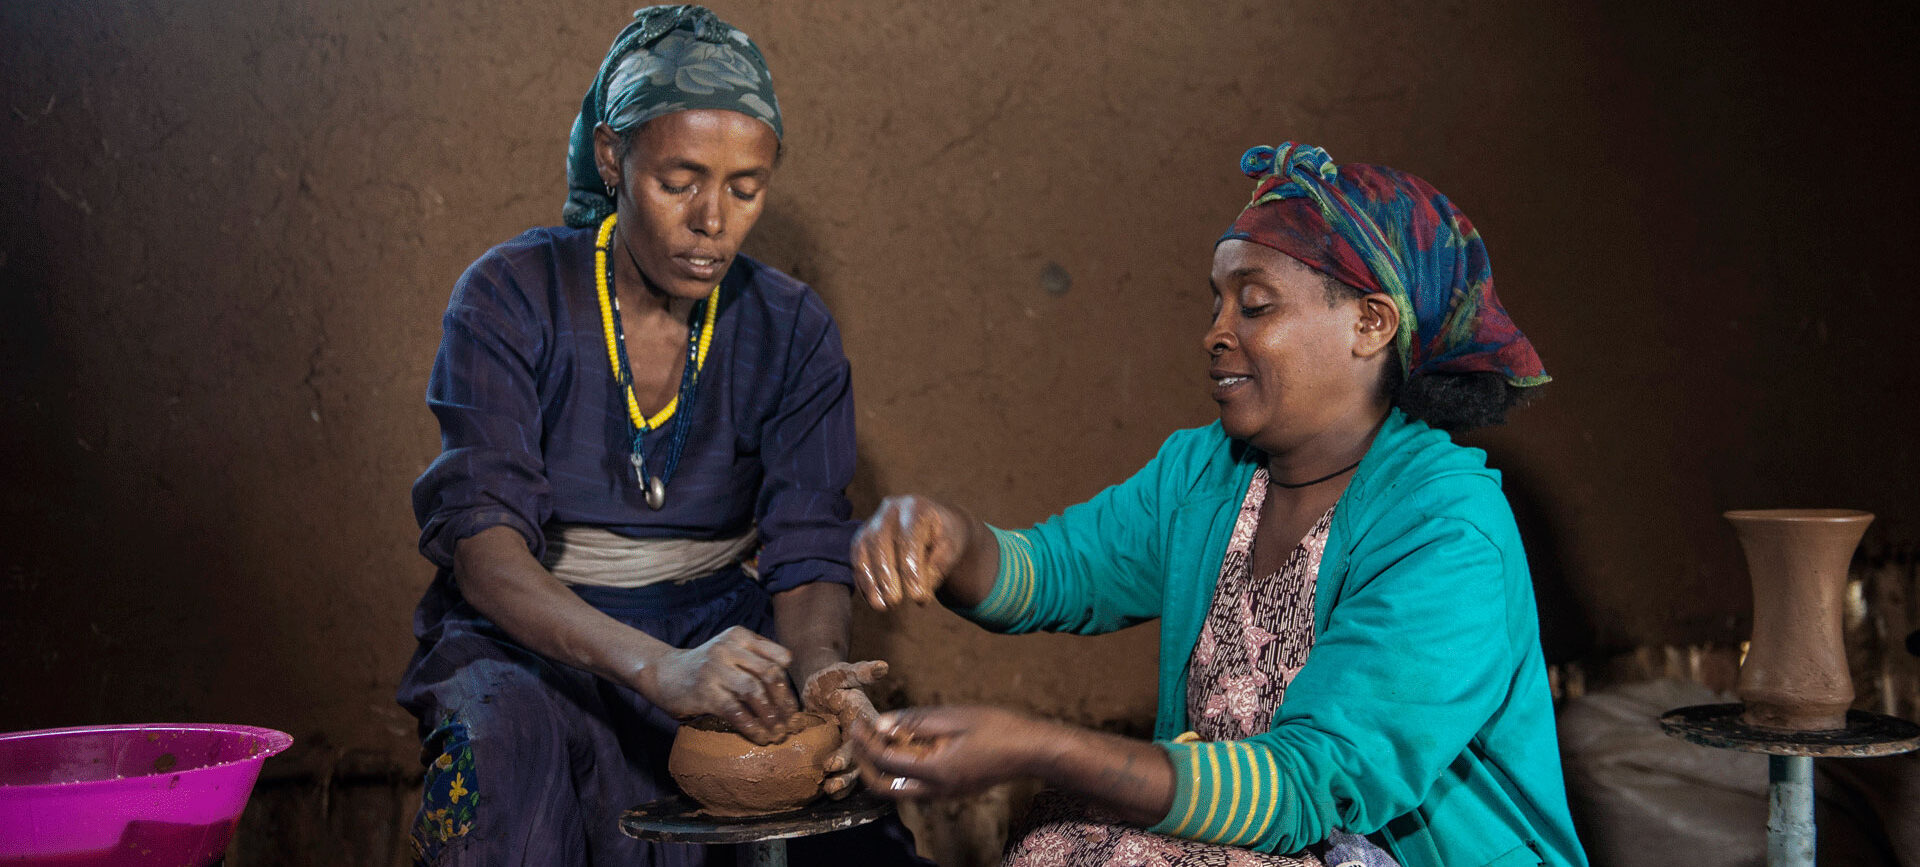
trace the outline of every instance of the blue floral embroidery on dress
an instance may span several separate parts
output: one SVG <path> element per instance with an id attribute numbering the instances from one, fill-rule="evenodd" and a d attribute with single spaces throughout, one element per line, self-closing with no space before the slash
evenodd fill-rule
<path id="1" fill-rule="evenodd" d="M 476 818 L 479 782 L 475 770 L 469 730 L 465 722 L 450 716 L 426 740 L 430 748 L 437 746 L 441 753 L 426 767 L 422 803 L 412 830 L 411 838 L 416 864 L 431 865 L 452 841 L 465 836 L 472 830 Z"/>

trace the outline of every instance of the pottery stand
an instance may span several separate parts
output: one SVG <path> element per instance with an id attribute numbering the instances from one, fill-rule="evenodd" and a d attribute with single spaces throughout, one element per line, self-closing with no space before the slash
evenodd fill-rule
<path id="1" fill-rule="evenodd" d="M 632 837 L 665 842 L 711 844 L 746 844 L 747 867 L 787 867 L 786 840 L 857 827 L 881 818 L 894 808 L 891 802 L 864 790 L 841 800 L 821 800 L 799 810 L 766 816 L 716 817 L 703 814 L 698 805 L 682 795 L 654 801 L 627 811 L 619 821 L 622 832 Z"/>
<path id="2" fill-rule="evenodd" d="M 1704 746 L 1769 755 L 1768 867 L 1814 867 L 1816 836 L 1814 821 L 1813 758 L 1880 757 L 1920 749 L 1920 726 L 1892 716 L 1847 708 L 1854 696 L 1842 644 L 1841 607 L 1849 561 L 1872 514 L 1840 510 L 1753 510 L 1728 512 L 1747 557 L 1754 595 L 1754 627 L 1738 688 L 1743 703 L 1684 707 L 1664 713 L 1659 722 L 1667 734 Z"/>

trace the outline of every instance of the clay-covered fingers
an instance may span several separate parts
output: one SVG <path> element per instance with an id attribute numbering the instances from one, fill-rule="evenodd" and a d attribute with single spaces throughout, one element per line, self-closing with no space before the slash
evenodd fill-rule
<path id="1" fill-rule="evenodd" d="M 925 781 L 902 775 L 897 772 L 898 765 L 878 756 L 888 752 L 887 736 L 879 734 L 869 721 L 857 722 L 850 732 L 846 746 L 851 748 L 854 767 L 862 783 L 870 790 L 890 798 L 899 799 L 929 797 L 937 793 L 936 789 Z"/>
<path id="2" fill-rule="evenodd" d="M 788 733 L 790 718 L 801 709 L 789 683 L 786 670 L 791 661 L 791 653 L 778 644 L 741 627 L 732 627 L 709 642 L 712 649 L 702 675 L 736 703 L 725 715 L 749 740 L 763 744 L 777 740 Z"/>
<path id="3" fill-rule="evenodd" d="M 732 728 L 750 741 L 763 746 L 778 739 L 778 735 L 752 711 L 743 704 L 738 704 L 720 714 Z"/>
<path id="4" fill-rule="evenodd" d="M 771 743 L 787 735 L 799 707 L 785 672 L 792 656 L 785 648 L 743 627 L 732 627 L 695 647 L 665 652 L 637 676 L 633 687 L 659 708 L 682 721 L 709 714 L 724 719 L 748 739 L 760 744 Z"/>
<path id="5" fill-rule="evenodd" d="M 921 714 L 914 709 L 878 715 L 870 721 L 861 721 L 854 726 L 855 735 L 851 738 L 860 764 L 886 776 L 917 777 L 927 773 L 926 761 L 941 735 L 924 726 Z"/>
<path id="6" fill-rule="evenodd" d="M 823 766 L 826 776 L 822 783 L 822 791 L 834 799 L 844 798 L 853 792 L 860 778 L 859 770 L 854 758 L 854 749 L 851 742 L 846 742 L 825 760 Z"/>
<path id="7" fill-rule="evenodd" d="M 964 521 L 945 507 L 927 498 L 909 495 L 888 498 L 856 536 L 852 549 L 856 584 L 870 605 L 880 611 L 909 600 L 921 603 L 932 602 L 947 573 L 964 552 Z"/>
<path id="8" fill-rule="evenodd" d="M 896 538 L 899 534 L 900 510 L 899 498 L 889 498 L 883 501 L 872 517 L 857 533 L 851 547 L 855 585 L 870 606 L 876 610 L 884 610 L 904 598 L 895 565 Z"/>
<path id="9" fill-rule="evenodd" d="M 889 668 L 885 661 L 870 660 L 852 663 L 835 663 L 822 668 L 809 677 L 803 691 L 804 704 L 810 710 L 832 714 L 839 720 L 844 737 L 841 747 L 828 757 L 823 765 L 826 775 L 821 789 L 829 796 L 836 799 L 847 796 L 855 790 L 859 775 L 852 738 L 858 727 L 873 719 L 876 714 L 871 701 L 863 689 L 887 675 Z"/>
<path id="10" fill-rule="evenodd" d="M 791 688 L 787 670 L 792 661 L 791 652 L 781 645 L 742 627 L 728 628 L 715 639 L 723 644 L 718 657 L 727 665 L 750 676 L 753 682 L 749 687 L 766 698 L 770 706 L 770 712 L 783 721 L 800 709 Z"/>
<path id="11" fill-rule="evenodd" d="M 887 662 L 874 660 L 854 663 L 835 663 L 822 668 L 810 676 L 804 687 L 803 701 L 806 708 L 812 710 L 828 709 L 838 711 L 830 705 L 845 698 L 841 693 L 846 690 L 859 690 L 885 677 L 889 670 Z"/>
<path id="12" fill-rule="evenodd" d="M 833 711 L 844 727 L 850 725 L 855 721 L 869 721 L 877 717 L 877 712 L 870 698 L 863 692 L 857 689 L 848 689 L 837 692 L 832 703 Z"/>
<path id="13" fill-rule="evenodd" d="M 836 663 L 823 668 L 811 675 L 803 690 L 803 707 L 808 710 L 833 715 L 839 722 L 843 732 L 851 732 L 855 721 L 870 720 L 877 714 L 871 701 L 863 689 L 887 675 L 888 667 L 884 661 L 864 661 L 856 663 Z"/>
<path id="14" fill-rule="evenodd" d="M 917 513 L 909 525 L 901 570 L 905 593 L 917 602 L 924 604 L 934 602 L 936 593 L 964 552 L 966 529 L 965 518 L 933 501 L 921 498 L 910 504 Z"/>
<path id="15" fill-rule="evenodd" d="M 888 663 L 882 660 L 867 660 L 833 665 L 821 670 L 818 676 L 825 688 L 830 689 L 856 688 L 868 686 L 886 677 L 890 669 Z"/>
<path id="16" fill-rule="evenodd" d="M 787 716 L 780 714 L 775 703 L 767 697 L 758 681 L 741 675 L 735 675 L 722 682 L 721 687 L 731 701 L 731 705 L 724 714 L 739 732 L 749 740 L 757 744 L 769 744 L 787 735 Z"/>
<path id="17" fill-rule="evenodd" d="M 880 714 L 872 723 L 855 725 L 856 760 L 861 764 L 863 777 L 875 791 L 894 797 L 946 796 L 968 793 L 1028 773 L 1039 744 L 1047 740 L 1043 724 L 1031 718 L 990 707 L 924 707 Z"/>

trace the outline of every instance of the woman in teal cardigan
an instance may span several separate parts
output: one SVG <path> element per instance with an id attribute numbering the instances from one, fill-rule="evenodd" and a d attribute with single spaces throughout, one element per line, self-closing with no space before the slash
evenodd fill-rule
<path id="1" fill-rule="evenodd" d="M 1220 422 L 1171 435 L 1155 459 L 1131 478 L 1027 531 L 993 529 L 952 506 L 916 495 L 888 499 L 854 541 L 856 583 L 875 609 L 937 599 L 993 631 L 1103 633 L 1162 618 L 1156 739 L 1137 741 L 993 708 L 935 706 L 888 713 L 855 737 L 869 785 L 896 798 L 959 794 L 1015 777 L 1037 776 L 1053 788 L 1008 850 L 1009 864 L 1303 864 L 1432 867 L 1586 864 L 1567 811 L 1530 576 L 1510 509 L 1481 451 L 1454 444 L 1447 432 L 1495 423 L 1548 379 L 1534 350 L 1498 304 L 1483 242 L 1464 215 L 1422 179 L 1379 166 L 1334 164 L 1322 149 L 1292 144 L 1249 150 L 1241 167 L 1260 184 L 1214 252 L 1214 318 L 1204 337 Z"/>

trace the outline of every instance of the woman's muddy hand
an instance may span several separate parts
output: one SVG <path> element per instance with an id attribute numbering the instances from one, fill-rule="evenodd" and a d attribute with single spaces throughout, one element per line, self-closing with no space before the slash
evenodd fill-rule
<path id="1" fill-rule="evenodd" d="M 833 716 L 838 720 L 843 737 L 842 745 L 826 760 L 824 766 L 827 776 L 822 785 L 823 792 L 836 799 L 851 794 L 858 779 L 858 771 L 855 765 L 852 734 L 858 727 L 870 724 L 877 714 L 864 688 L 886 676 L 889 667 L 883 660 L 829 665 L 811 676 L 802 691 L 802 701 L 806 710 Z"/>
<path id="2" fill-rule="evenodd" d="M 977 791 L 1012 778 L 1030 775 L 1048 737 L 1045 722 L 995 707 L 921 707 L 878 715 L 871 725 L 862 724 L 852 737 L 862 779 L 870 789 L 891 798 L 920 798 L 959 795 Z"/>
<path id="3" fill-rule="evenodd" d="M 920 495 L 888 497 L 855 537 L 852 547 L 853 573 L 860 592 L 874 609 L 885 610 L 909 599 L 918 603 L 930 603 L 966 549 L 973 520 L 959 511 Z"/>
<path id="4" fill-rule="evenodd" d="M 684 720 L 703 715 L 719 716 L 756 744 L 772 743 L 790 734 L 791 718 L 800 710 L 786 676 L 792 656 L 786 648 L 747 629 L 735 625 L 696 648 L 670 650 L 640 671 L 636 687 L 646 698 L 676 718 Z"/>

